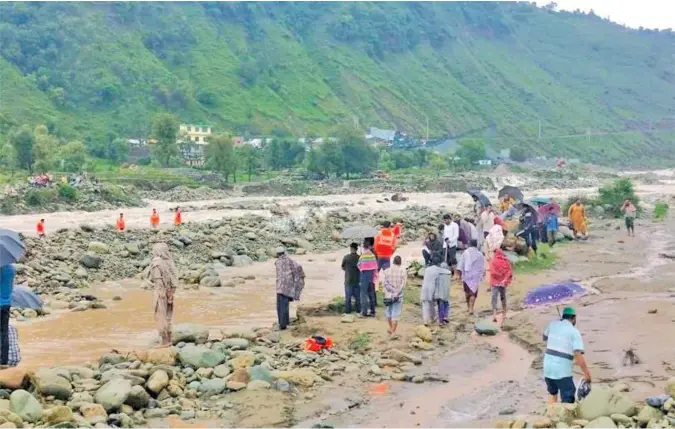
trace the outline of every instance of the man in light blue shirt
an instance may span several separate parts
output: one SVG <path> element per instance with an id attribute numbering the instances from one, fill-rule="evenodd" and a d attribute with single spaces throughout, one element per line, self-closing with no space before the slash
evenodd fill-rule
<path id="1" fill-rule="evenodd" d="M 558 392 L 562 403 L 575 403 L 575 387 L 572 376 L 572 369 L 574 362 L 580 367 L 587 382 L 591 383 L 591 375 L 583 355 L 584 347 L 581 335 L 576 327 L 576 313 L 573 307 L 567 307 L 563 310 L 562 319 L 551 322 L 544 332 L 543 338 L 547 343 L 543 366 L 545 379 L 549 395 L 549 403 L 554 403 L 558 401 Z"/>

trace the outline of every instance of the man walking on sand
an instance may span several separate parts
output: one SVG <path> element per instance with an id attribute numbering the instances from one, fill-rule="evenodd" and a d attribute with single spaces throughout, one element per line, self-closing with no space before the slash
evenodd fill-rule
<path id="1" fill-rule="evenodd" d="M 634 228 L 634 223 L 636 215 L 637 209 L 630 199 L 626 199 L 621 209 L 624 213 L 625 217 L 625 225 L 627 230 L 628 236 L 635 237 Z"/>
<path id="2" fill-rule="evenodd" d="M 549 403 L 557 403 L 559 394 L 562 403 L 575 403 L 575 390 L 576 390 L 572 376 L 572 369 L 574 362 L 581 368 L 586 382 L 591 384 L 591 375 L 584 357 L 584 347 L 581 335 L 576 326 L 576 313 L 573 307 L 565 307 L 561 319 L 550 322 L 543 335 L 543 340 L 547 343 L 543 366 L 545 380 L 549 397 Z"/>

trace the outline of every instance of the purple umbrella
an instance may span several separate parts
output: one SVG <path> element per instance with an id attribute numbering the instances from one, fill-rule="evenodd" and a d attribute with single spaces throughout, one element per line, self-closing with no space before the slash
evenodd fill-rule
<path id="1" fill-rule="evenodd" d="M 558 305 L 582 296 L 588 292 L 583 287 L 576 283 L 572 282 L 564 282 L 562 283 L 541 285 L 529 291 L 523 302 L 523 308 L 543 307 L 551 305 Z"/>

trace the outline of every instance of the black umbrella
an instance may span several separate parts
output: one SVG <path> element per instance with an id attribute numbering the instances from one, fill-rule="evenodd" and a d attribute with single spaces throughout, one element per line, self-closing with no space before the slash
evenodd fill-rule
<path id="1" fill-rule="evenodd" d="M 517 201 L 523 201 L 524 196 L 522 192 L 519 188 L 512 186 L 505 186 L 499 191 L 498 196 L 499 200 L 505 196 L 509 196 L 513 198 Z"/>
<path id="2" fill-rule="evenodd" d="M 486 195 L 481 192 L 482 191 L 476 190 L 470 190 L 466 192 L 473 197 L 476 197 L 483 207 L 491 206 L 491 203 Z"/>
<path id="3" fill-rule="evenodd" d="M 24 254 L 26 249 L 18 233 L 14 231 L 6 229 L 0 229 L 0 266 L 13 263 L 19 260 Z"/>

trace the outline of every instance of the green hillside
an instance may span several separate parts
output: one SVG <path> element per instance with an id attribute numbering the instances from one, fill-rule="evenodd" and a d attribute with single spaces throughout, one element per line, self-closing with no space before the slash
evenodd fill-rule
<path id="1" fill-rule="evenodd" d="M 675 158 L 675 34 L 668 32 L 630 30 L 593 15 L 551 11 L 523 3 L 66 3 L 0 3 L 0 134 L 17 125 L 43 123 L 63 139 L 78 138 L 92 144 L 104 144 L 115 136 L 147 136 L 154 113 L 172 111 L 185 122 L 208 123 L 219 129 L 249 135 L 289 132 L 297 136 L 321 136 L 340 123 L 355 124 L 365 130 L 368 126 L 393 127 L 424 136 L 428 117 L 430 136 L 476 136 L 490 139 L 494 148 L 523 146 L 534 154 L 577 156 L 586 160 L 617 163 L 662 163 Z M 614 134 L 585 136 L 588 129 Z M 631 132 L 652 127 L 653 133 Z"/>

